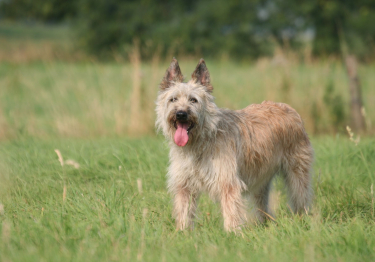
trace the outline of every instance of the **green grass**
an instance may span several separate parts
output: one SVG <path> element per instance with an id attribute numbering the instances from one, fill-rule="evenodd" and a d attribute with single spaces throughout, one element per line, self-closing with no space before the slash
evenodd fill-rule
<path id="1" fill-rule="evenodd" d="M 111 63 L 88 62 L 77 58 L 68 39 L 69 30 L 65 27 L 51 28 L 44 26 L 29 27 L 0 23 L 0 165 L 0 261 L 250 261 L 375 261 L 375 237 L 374 196 L 371 189 L 375 181 L 375 138 L 362 138 L 357 147 L 345 134 L 349 108 L 348 85 L 345 70 L 337 61 L 316 61 L 305 65 L 292 60 L 280 63 L 278 59 L 261 59 L 253 63 L 241 64 L 226 60 L 206 61 L 211 74 L 217 105 L 235 109 L 266 100 L 283 101 L 293 106 L 302 116 L 309 134 L 326 133 L 335 135 L 313 138 L 316 160 L 314 167 L 314 185 L 315 197 L 311 215 L 300 217 L 292 215 L 286 205 L 286 199 L 281 181 L 275 180 L 274 197 L 280 200 L 276 206 L 277 222 L 244 228 L 242 236 L 224 233 L 219 206 L 205 196 L 200 200 L 200 214 L 195 231 L 176 232 L 171 214 L 171 197 L 166 190 L 165 175 L 168 162 L 168 151 L 163 138 L 154 134 L 153 121 L 153 109 L 159 82 L 169 62 L 142 63 L 140 72 L 135 72 L 134 67 L 123 58 Z M 359 67 L 369 133 L 373 132 L 371 125 L 375 120 L 374 64 Z M 131 96 L 135 76 L 141 81 L 141 124 L 146 125 L 142 138 L 128 138 L 132 106 Z M 180 63 L 184 76 L 189 76 L 198 61 L 199 57 L 193 60 L 181 58 Z M 69 165 L 60 166 L 55 150 L 60 150 L 64 160 L 72 159 L 81 165 L 77 169 Z M 341 109 L 345 117 L 338 122 Z M 139 180 L 142 185 L 142 193 L 138 188 Z"/>
<path id="2" fill-rule="evenodd" d="M 200 203 L 200 214 L 195 231 L 176 232 L 171 214 L 171 199 L 166 190 L 165 176 L 168 159 L 168 150 L 161 137 L 136 139 L 56 140 L 22 139 L 0 143 L 1 170 L 0 201 L 4 207 L 4 214 L 0 215 L 0 261 L 133 261 L 137 260 L 152 261 L 314 261 L 373 261 L 375 257 L 375 232 L 374 207 L 372 203 L 371 186 L 374 182 L 375 139 L 365 139 L 356 146 L 346 138 L 321 138 L 313 140 L 316 156 L 314 184 L 315 196 L 312 214 L 301 218 L 290 214 L 283 193 L 277 212 L 277 222 L 261 226 L 253 226 L 243 230 L 243 237 L 225 233 L 222 226 L 222 220 L 219 206 L 204 196 Z M 64 159 L 73 159 L 80 164 L 79 170 L 67 165 L 61 167 L 54 149 L 59 149 Z M 137 179 L 142 180 L 142 193 L 138 192 Z M 275 188 L 282 191 L 282 184 L 278 181 Z M 66 189 L 66 197 L 63 201 L 64 185 Z"/>

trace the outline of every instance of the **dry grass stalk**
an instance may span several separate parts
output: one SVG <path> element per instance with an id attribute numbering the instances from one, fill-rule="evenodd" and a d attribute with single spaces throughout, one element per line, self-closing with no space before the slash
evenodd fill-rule
<path id="1" fill-rule="evenodd" d="M 152 59 L 151 66 L 151 77 L 149 82 L 148 89 L 145 93 L 145 101 L 153 101 L 156 95 L 158 87 L 157 83 L 160 81 L 160 76 L 159 72 L 160 62 L 161 46 L 159 46 Z M 154 116 L 154 103 L 145 102 L 145 111 L 146 127 L 146 132 L 152 131 L 153 130 L 155 114 Z"/>
<path id="2" fill-rule="evenodd" d="M 57 149 L 54 150 L 58 157 L 59 163 L 60 161 L 61 166 L 64 166 L 64 163 L 63 158 L 61 152 Z"/>
<path id="3" fill-rule="evenodd" d="M 371 192 L 372 206 L 372 210 L 371 215 L 372 213 L 372 218 L 374 218 L 374 195 L 373 184 L 371 184 Z"/>
<path id="4" fill-rule="evenodd" d="M 64 163 L 63 157 L 60 151 L 61 150 L 55 149 L 55 153 L 57 154 L 59 162 L 60 162 L 61 166 L 64 166 L 64 164 L 72 166 L 76 168 L 77 169 L 81 166 L 75 161 L 70 159 L 65 161 Z"/>
<path id="5" fill-rule="evenodd" d="M 139 193 L 142 194 L 143 190 L 142 189 L 142 181 L 139 177 L 137 180 L 137 185 Z"/>
<path id="6" fill-rule="evenodd" d="M 365 120 L 366 124 L 366 128 L 367 130 L 371 130 L 371 120 L 367 115 L 365 108 L 362 105 L 361 112 L 361 113 L 363 117 Z"/>
<path id="7" fill-rule="evenodd" d="M 11 231 L 11 226 L 9 222 L 7 221 L 3 221 L 2 226 L 2 239 L 3 243 L 8 243 L 10 239 Z"/>
<path id="8" fill-rule="evenodd" d="M 65 202 L 66 201 L 67 189 L 66 185 L 64 185 L 63 190 L 63 202 Z"/>
<path id="9" fill-rule="evenodd" d="M 66 159 L 65 164 L 68 165 L 72 166 L 77 169 L 81 166 L 75 161 L 70 159 L 68 160 L 67 161 Z"/>
<path id="10" fill-rule="evenodd" d="M 4 213 L 5 213 L 3 204 L 0 203 L 0 215 L 4 215 Z"/>
<path id="11" fill-rule="evenodd" d="M 349 126 L 346 127 L 346 128 L 349 135 L 349 137 L 350 141 L 351 141 L 357 146 L 360 141 L 360 136 L 356 136 L 358 137 L 355 139 L 354 138 L 354 134 Z"/>
<path id="12" fill-rule="evenodd" d="M 134 40 L 134 46 L 132 51 L 129 56 L 131 64 L 133 69 L 132 76 L 132 91 L 130 103 L 130 118 L 129 133 L 132 135 L 139 135 L 142 131 L 142 123 L 146 119 L 142 119 L 141 102 L 141 62 L 139 46 L 139 40 Z"/>
<path id="13" fill-rule="evenodd" d="M 354 129 L 357 132 L 364 132 L 366 127 L 365 119 L 361 112 L 363 106 L 362 97 L 361 84 L 357 70 L 358 66 L 357 60 L 354 55 L 350 55 L 345 58 L 345 62 L 349 79 L 349 86 L 351 106 L 351 116 Z"/>
<path id="14" fill-rule="evenodd" d="M 147 216 L 148 210 L 149 209 L 145 208 L 143 210 L 143 224 L 141 234 L 141 242 L 140 247 L 138 251 L 137 258 L 138 261 L 142 261 L 143 259 L 143 255 L 145 248 L 145 227 Z"/>

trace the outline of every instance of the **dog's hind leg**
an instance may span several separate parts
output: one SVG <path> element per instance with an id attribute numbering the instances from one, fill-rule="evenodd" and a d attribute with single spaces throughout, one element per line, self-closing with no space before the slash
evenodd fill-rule
<path id="1" fill-rule="evenodd" d="M 199 194 L 191 194 L 189 190 L 185 188 L 180 188 L 177 192 L 174 198 L 174 215 L 176 222 L 176 226 L 177 230 L 183 230 L 187 228 L 193 229 L 194 225 L 194 219 L 196 215 L 197 206 L 198 202 Z"/>
<path id="2" fill-rule="evenodd" d="M 302 213 L 308 213 L 312 198 L 312 179 L 311 170 L 313 159 L 313 151 L 310 145 L 306 143 L 306 145 L 297 147 L 291 152 L 285 156 L 285 159 L 283 165 L 283 177 L 285 182 L 289 197 L 289 204 L 293 212 L 301 214 Z"/>
<path id="3" fill-rule="evenodd" d="M 273 214 L 270 213 L 269 204 L 269 197 L 271 185 L 271 181 L 266 184 L 266 185 L 262 187 L 258 190 L 253 193 L 250 193 L 250 196 L 253 201 L 254 205 L 254 209 L 253 213 L 255 214 L 255 219 L 256 219 L 255 223 L 261 223 L 265 222 L 265 220 L 273 217 Z"/>

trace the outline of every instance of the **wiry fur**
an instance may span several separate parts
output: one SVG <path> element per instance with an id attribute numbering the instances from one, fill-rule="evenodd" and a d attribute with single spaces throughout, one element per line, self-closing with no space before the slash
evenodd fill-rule
<path id="1" fill-rule="evenodd" d="M 203 60 L 200 61 L 189 82 L 183 83 L 183 78 L 176 59 L 174 59 L 163 80 L 157 100 L 156 111 L 157 115 L 156 126 L 164 135 L 168 139 L 170 147 L 170 164 L 168 172 L 168 189 L 174 196 L 174 215 L 176 220 L 177 228 L 181 230 L 193 226 L 193 220 L 196 214 L 198 198 L 201 192 L 207 192 L 211 197 L 220 201 L 224 218 L 224 228 L 229 231 L 236 230 L 247 221 L 245 198 L 251 198 L 255 205 L 255 213 L 258 221 L 263 222 L 269 214 L 268 200 L 271 181 L 276 173 L 281 173 L 289 193 L 290 206 L 294 212 L 302 213 L 307 212 L 312 198 L 311 177 L 311 167 L 313 160 L 313 150 L 303 126 L 303 121 L 297 112 L 287 104 L 270 102 L 266 101 L 260 104 L 253 104 L 241 110 L 234 111 L 217 107 L 211 94 L 212 88 L 207 68 Z M 183 147 L 177 146 L 174 142 L 176 111 L 187 111 L 189 120 L 195 125 L 190 131 L 188 143 Z M 194 103 L 190 101 L 192 97 L 196 99 Z"/>

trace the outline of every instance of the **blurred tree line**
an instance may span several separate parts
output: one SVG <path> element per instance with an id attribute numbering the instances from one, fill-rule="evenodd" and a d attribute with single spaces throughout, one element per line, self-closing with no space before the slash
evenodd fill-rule
<path id="1" fill-rule="evenodd" d="M 2 18 L 21 20 L 33 20 L 54 23 L 69 21 L 77 30 L 77 40 L 89 51 L 95 54 L 104 56 L 119 52 L 125 52 L 132 47 L 135 39 L 139 41 L 143 57 L 147 58 L 157 51 L 161 53 L 186 54 L 200 54 L 206 56 L 216 56 L 227 55 L 238 58 L 272 55 L 275 45 L 296 49 L 303 48 L 307 42 L 311 41 L 313 54 L 317 56 L 340 55 L 343 48 L 363 59 L 373 59 L 375 52 L 375 0 L 298 0 L 271 0 L 267 1 L 255 0 L 202 0 L 198 1 L 190 0 L 128 0 L 124 1 L 114 0 L 0 0 L 0 14 Z"/>

